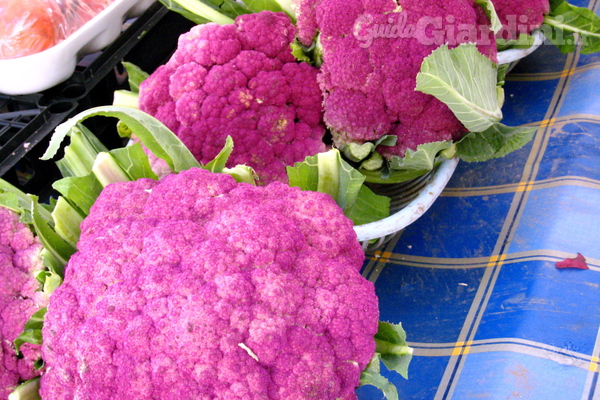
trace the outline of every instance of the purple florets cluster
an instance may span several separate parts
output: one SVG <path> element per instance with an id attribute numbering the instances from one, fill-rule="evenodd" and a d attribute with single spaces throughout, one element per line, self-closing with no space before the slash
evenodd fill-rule
<path id="1" fill-rule="evenodd" d="M 180 37 L 177 50 L 169 61 L 154 72 L 140 87 L 140 108 L 158 119 L 174 131 L 199 161 L 206 163 L 212 160 L 222 148 L 228 135 L 233 138 L 235 147 L 227 165 L 247 164 L 257 171 L 261 184 L 277 181 L 287 182 L 285 167 L 324 150 L 323 136 L 325 131 L 321 112 L 322 97 L 316 78 L 318 70 L 306 63 L 298 63 L 292 55 L 290 45 L 296 36 L 296 28 L 285 14 L 265 11 L 260 13 L 239 16 L 234 24 L 222 26 L 213 23 L 196 26 Z"/>
<path id="2" fill-rule="evenodd" d="M 28 226 L 19 222 L 19 215 L 5 208 L 0 206 L 0 381 L 0 399 L 7 399 L 11 391 L 22 381 L 30 379 L 40 374 L 34 367 L 34 363 L 40 356 L 40 347 L 36 345 L 26 344 L 21 347 L 23 357 L 17 358 L 13 342 L 24 329 L 25 324 L 36 311 L 47 304 L 47 295 L 39 290 L 39 283 L 33 273 L 44 268 L 41 261 L 40 254 L 42 247 L 39 241 L 32 233 Z"/>
<path id="3" fill-rule="evenodd" d="M 529 34 L 533 30 L 541 26 L 545 15 L 548 14 L 550 7 L 548 0 L 492 0 L 499 18 L 504 28 L 498 33 L 499 37 L 508 40 L 517 39 L 520 34 Z"/>
<path id="4" fill-rule="evenodd" d="M 351 223 L 327 194 L 302 191 L 278 182 L 262 187 L 236 183 L 230 176 L 193 169 L 164 177 L 161 181 L 145 180 L 107 185 L 83 223 L 78 249 L 66 267 L 64 282 L 52 295 L 45 322 L 43 354 L 47 370 L 41 380 L 41 395 L 45 400 L 72 399 L 244 399 L 354 399 L 361 373 L 375 352 L 374 338 L 378 325 L 378 303 L 373 284 L 359 274 L 365 257 Z"/>
<path id="5" fill-rule="evenodd" d="M 441 45 L 448 44 L 451 48 L 466 42 L 475 42 L 482 53 L 494 60 L 497 56 L 494 35 L 489 28 L 490 23 L 483 9 L 472 0 L 424 1 L 416 0 L 297 0 L 299 38 L 307 46 L 319 32 L 323 61 L 319 81 L 324 94 L 324 121 L 332 131 L 335 144 L 342 146 L 348 143 L 375 140 L 384 135 L 398 136 L 397 146 L 378 149 L 386 156 L 397 155 L 403 156 L 407 149 L 415 149 L 419 144 L 436 141 L 458 139 L 466 130 L 447 106 L 430 95 L 415 91 L 416 77 L 424 58 Z"/>

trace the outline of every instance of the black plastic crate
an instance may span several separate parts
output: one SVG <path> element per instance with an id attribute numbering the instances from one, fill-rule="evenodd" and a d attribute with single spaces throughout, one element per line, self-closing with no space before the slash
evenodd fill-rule
<path id="1" fill-rule="evenodd" d="M 121 61 L 130 61 L 146 71 L 151 72 L 167 61 L 176 47 L 178 37 L 189 30 L 194 24 L 180 15 L 168 10 L 157 2 L 139 17 L 134 20 L 113 43 L 101 52 L 83 58 L 72 76 L 66 81 L 46 91 L 30 95 L 14 96 L 0 94 L 0 176 L 26 192 L 43 196 L 51 192 L 50 183 L 61 177 L 53 162 L 38 160 L 46 149 L 52 132 L 61 123 L 80 112 L 93 107 L 112 104 L 114 90 L 128 88 Z M 92 118 L 85 123 L 107 147 L 113 148 L 121 145 L 113 120 L 106 118 Z"/>

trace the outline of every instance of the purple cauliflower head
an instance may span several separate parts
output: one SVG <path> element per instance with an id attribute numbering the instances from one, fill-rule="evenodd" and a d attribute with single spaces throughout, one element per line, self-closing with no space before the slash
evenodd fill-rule
<path id="1" fill-rule="evenodd" d="M 254 168 L 259 176 L 261 184 L 277 181 L 287 182 L 285 167 L 325 150 L 323 139 L 325 130 L 322 118 L 322 96 L 316 79 L 318 70 L 306 63 L 297 62 L 290 51 L 297 31 L 286 14 L 265 11 L 238 17 L 234 24 L 222 26 L 212 23 L 196 26 L 180 37 L 177 49 L 169 61 L 154 72 L 140 87 L 140 108 L 158 119 L 174 131 L 199 161 L 206 163 L 212 160 L 222 148 L 228 135 L 233 138 L 235 146 L 228 165 L 246 164 Z"/>
<path id="2" fill-rule="evenodd" d="M 458 139 L 466 130 L 447 106 L 432 96 L 415 91 L 417 74 L 425 57 L 444 43 L 453 48 L 462 43 L 473 42 L 478 43 L 478 49 L 492 60 L 496 60 L 496 42 L 484 9 L 472 0 L 426 1 L 404 0 L 296 0 L 298 20 L 299 38 L 304 45 L 308 45 L 318 32 L 322 50 L 322 66 L 318 79 L 324 94 L 324 121 L 331 130 L 335 144 L 341 146 L 353 142 L 360 143 L 378 139 L 385 134 L 398 136 L 397 146 L 378 149 L 386 156 L 397 155 L 403 156 L 407 149 L 415 149 L 420 144 L 435 141 Z"/>
<path id="3" fill-rule="evenodd" d="M 378 303 L 373 284 L 359 274 L 365 257 L 350 222 L 331 198 L 323 193 L 301 191 L 277 181 L 262 187 L 236 183 L 230 176 L 194 169 L 160 179 L 111 184 L 104 189 L 83 224 L 78 250 L 66 266 L 64 283 L 52 294 L 43 331 L 43 356 L 47 370 L 40 383 L 43 400 L 74 399 L 288 399 L 354 399 L 361 373 L 375 352 L 374 336 L 378 326 Z"/>
<path id="4" fill-rule="evenodd" d="M 543 22 L 545 15 L 549 13 L 550 5 L 548 0 L 492 0 L 494 7 L 503 26 L 497 36 L 506 40 L 517 39 L 520 34 L 529 34 L 533 30 L 540 27 Z"/>
<path id="5" fill-rule="evenodd" d="M 40 346 L 29 344 L 21 346 L 22 357 L 17 357 L 13 342 L 24 329 L 25 324 L 34 313 L 47 304 L 47 295 L 39 290 L 39 283 L 33 273 L 44 268 L 41 261 L 40 254 L 42 247 L 39 241 L 33 234 L 29 227 L 19 221 L 19 216 L 10 210 L 0 206 L 0 361 L 0 399 L 5 400 L 15 387 L 22 381 L 30 379 L 40 374 L 34 367 L 34 362 L 41 357 Z"/>

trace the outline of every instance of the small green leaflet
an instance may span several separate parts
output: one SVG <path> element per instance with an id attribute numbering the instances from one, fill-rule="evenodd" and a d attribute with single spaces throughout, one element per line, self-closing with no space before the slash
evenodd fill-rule
<path id="1" fill-rule="evenodd" d="M 307 47 L 301 44 L 298 38 L 293 41 L 290 46 L 292 51 L 292 55 L 299 61 L 308 63 L 317 67 L 320 67 L 322 64 L 322 47 L 320 39 L 320 34 L 317 34 L 313 40 L 311 45 Z"/>
<path id="2" fill-rule="evenodd" d="M 308 157 L 302 162 L 298 162 L 293 167 L 287 166 L 287 172 L 290 186 L 299 187 L 303 190 L 323 192 L 329 194 L 344 211 L 345 215 L 351 219 L 357 225 L 378 220 L 389 216 L 390 199 L 373 193 L 363 185 L 366 177 L 343 160 L 338 149 L 332 149 L 327 152 Z"/>
<path id="3" fill-rule="evenodd" d="M 38 204 L 38 198 L 34 196 L 29 196 L 32 198 L 31 213 L 33 220 L 32 222 L 36 232 L 43 246 L 61 266 L 65 265 L 71 256 L 75 253 L 76 249 L 57 234 L 50 224 L 52 217 L 47 217 L 43 215 L 48 211 Z M 62 276 L 63 271 L 58 269 L 57 272 Z"/>
<path id="4" fill-rule="evenodd" d="M 498 86 L 504 86 L 506 78 L 506 76 L 509 70 L 509 64 L 503 64 L 498 67 L 498 74 L 497 76 Z"/>
<path id="5" fill-rule="evenodd" d="M 254 169 L 246 165 L 237 165 L 232 168 L 223 168 L 222 173 L 229 175 L 235 179 L 239 183 L 247 183 L 255 186 L 258 179 L 259 179 Z"/>
<path id="6" fill-rule="evenodd" d="M 398 400 L 398 395 L 397 388 L 386 378 L 381 373 L 381 359 L 379 354 L 375 352 L 375 354 L 367 366 L 362 372 L 360 379 L 360 386 L 370 385 L 380 389 L 387 400 Z"/>
<path id="7" fill-rule="evenodd" d="M 65 137 L 74 125 L 94 116 L 114 117 L 123 121 L 149 150 L 159 158 L 165 160 L 173 172 L 180 172 L 195 167 L 202 167 L 191 153 L 183 144 L 177 136 L 158 120 L 140 110 L 127 107 L 107 106 L 100 106 L 82 112 L 58 126 L 52 137 L 48 148 L 42 157 L 42 160 L 48 160 L 55 155 Z"/>
<path id="8" fill-rule="evenodd" d="M 461 122 L 469 131 L 476 132 L 483 131 L 502 119 L 501 105 L 499 100 L 497 84 L 497 65 L 479 52 L 474 44 L 462 44 L 450 50 L 446 44 L 439 47 L 423 60 L 420 71 L 417 76 L 416 90 L 432 95 L 447 105 Z"/>
<path id="9" fill-rule="evenodd" d="M 122 64 L 125 68 L 127 72 L 130 91 L 134 93 L 139 93 L 139 87 L 142 82 L 149 76 L 149 74 L 136 65 L 130 62 L 123 61 Z"/>
<path id="10" fill-rule="evenodd" d="M 491 0 L 475 0 L 476 4 L 480 5 L 483 8 L 491 23 L 491 29 L 495 34 L 502 28 L 502 24 L 498 17 L 493 4 Z"/>
<path id="11" fill-rule="evenodd" d="M 32 200 L 26 194 L 22 192 L 17 188 L 8 182 L 0 178 L 0 206 L 3 206 L 19 214 L 25 210 L 30 209 L 30 205 Z"/>
<path id="12" fill-rule="evenodd" d="M 390 168 L 393 170 L 407 170 L 428 171 L 434 168 L 438 163 L 437 157 L 441 151 L 448 149 L 452 147 L 452 141 L 439 141 L 437 142 L 432 142 L 419 145 L 416 150 L 408 149 L 403 158 L 397 157 L 393 157 L 390 162 Z"/>
<path id="13" fill-rule="evenodd" d="M 41 271 L 36 275 L 36 278 L 42 287 L 44 292 L 51 294 L 57 287 L 61 285 L 63 280 L 55 271 L 54 267 L 49 267 L 49 269 Z"/>
<path id="14" fill-rule="evenodd" d="M 545 16 L 541 29 L 545 36 L 563 53 L 573 52 L 577 46 L 578 42 L 581 43 L 581 54 L 590 54 L 600 51 L 600 18 L 592 10 L 582 7 L 578 7 L 570 4 L 566 1 L 555 0 L 551 2 L 551 9 L 549 15 Z M 577 38 L 574 34 L 578 34 Z"/>
<path id="15" fill-rule="evenodd" d="M 376 352 L 381 355 L 381 360 L 388 369 L 395 371 L 408 380 L 408 366 L 412 358 L 413 349 L 408 346 L 406 339 L 406 333 L 400 324 L 392 324 L 388 322 L 379 321 L 378 331 L 375 336 L 376 346 Z"/>
<path id="16" fill-rule="evenodd" d="M 374 171 L 381 170 L 385 164 L 385 160 L 381 154 L 377 152 L 373 152 L 369 158 L 361 162 L 359 169 L 361 170 Z"/>
<path id="17" fill-rule="evenodd" d="M 64 268 L 63 264 L 53 256 L 49 250 L 44 248 L 40 254 L 41 260 L 42 258 L 43 265 L 47 267 L 49 272 L 53 275 L 57 276 L 52 278 L 58 280 L 61 282 L 63 277 L 61 275 Z M 44 287 L 46 284 L 44 281 Z M 44 290 L 49 293 L 51 292 Z"/>
<path id="18" fill-rule="evenodd" d="M 21 384 L 9 395 L 8 400 L 42 400 L 39 394 L 40 380 L 40 376 L 26 381 Z M 33 365 L 37 369 L 42 366 L 37 363 Z"/>
<path id="19" fill-rule="evenodd" d="M 397 143 L 398 137 L 394 135 L 385 135 L 377 139 L 374 143 L 375 147 L 380 146 L 395 146 Z"/>
<path id="20" fill-rule="evenodd" d="M 388 169 L 380 171 L 372 171 L 360 170 L 366 177 L 366 182 L 377 183 L 397 183 L 404 182 L 419 177 L 435 168 L 443 159 L 452 157 L 454 148 L 452 141 L 442 141 L 438 142 L 432 142 L 419 145 L 416 150 L 407 149 L 405 156 L 401 158 L 397 156 L 391 157 L 388 162 Z"/>
<path id="21" fill-rule="evenodd" d="M 536 127 L 509 127 L 499 123 L 492 126 L 483 132 L 473 132 L 466 135 L 456 144 L 456 155 L 461 159 L 468 162 L 485 161 L 495 158 L 503 157 L 509 153 L 522 147 L 531 140 L 537 129 Z"/>
<path id="22" fill-rule="evenodd" d="M 292 167 L 288 166 L 287 169 L 290 185 L 299 187 L 304 190 L 317 191 L 323 192 L 331 195 L 342 209 L 346 210 L 350 204 L 354 203 L 358 194 L 360 187 L 364 181 L 364 177 L 357 171 L 342 159 L 338 149 L 333 149 L 327 152 L 308 157 L 302 162 L 297 163 Z"/>
<path id="23" fill-rule="evenodd" d="M 92 206 L 102 190 L 102 186 L 92 174 L 82 177 L 69 177 L 61 179 L 53 183 L 52 187 L 65 197 L 82 211 L 85 215 L 89 214 L 91 206 Z"/>
<path id="24" fill-rule="evenodd" d="M 353 162 L 359 162 L 364 161 L 372 157 L 376 152 L 377 146 L 395 146 L 397 142 L 398 137 L 394 135 L 385 135 L 374 141 L 369 141 L 361 143 L 352 142 L 340 147 L 340 149 L 345 158 Z"/>
<path id="25" fill-rule="evenodd" d="M 54 221 L 54 231 L 70 245 L 75 249 L 81 233 L 80 225 L 83 220 L 83 216 L 79 210 L 63 197 L 59 196 L 52 214 Z"/>
<path id="26" fill-rule="evenodd" d="M 17 354 L 20 354 L 20 348 L 23 343 L 42 344 L 42 330 L 45 316 L 47 309 L 44 307 L 32 315 L 25 325 L 24 330 L 14 341 L 15 349 L 16 347 Z"/>
<path id="27" fill-rule="evenodd" d="M 0 206 L 11 210 L 19 215 L 19 219 L 22 224 L 32 225 L 33 221 L 33 217 L 31 213 L 33 199 L 8 182 L 0 178 Z M 45 209 L 40 211 L 44 214 L 44 218 L 51 220 L 50 210 Z"/>
<path id="28" fill-rule="evenodd" d="M 344 214 L 353 221 L 355 225 L 360 225 L 384 219 L 389 216 L 390 205 L 391 201 L 389 197 L 378 195 L 365 185 L 361 185 L 355 203 L 349 206 Z"/>
<path id="29" fill-rule="evenodd" d="M 18 196 L 16 194 L 9 192 L 4 192 L 0 187 L 0 206 L 6 208 L 15 212 L 20 213 L 21 207 Z M 3 182 L 1 179 L 0 183 Z"/>
<path id="30" fill-rule="evenodd" d="M 300 43 L 298 39 L 296 38 L 290 45 L 292 51 L 292 55 L 296 58 L 295 59 L 301 62 L 312 63 L 312 61 L 309 55 L 308 49 Z"/>
<path id="31" fill-rule="evenodd" d="M 128 146 L 111 150 L 110 153 L 132 181 L 143 178 L 158 179 L 156 175 L 152 170 L 147 156 L 143 149 L 141 144 L 139 142 L 129 146 Z"/>
<path id="32" fill-rule="evenodd" d="M 237 165 L 231 168 L 226 168 L 227 162 L 232 152 L 233 152 L 234 144 L 233 140 L 231 136 L 227 136 L 224 146 L 214 159 L 202 167 L 205 169 L 214 173 L 222 173 L 230 175 L 238 182 L 243 182 L 255 185 L 257 179 L 254 169 L 246 165 Z"/>
<path id="33" fill-rule="evenodd" d="M 340 148 L 345 158 L 353 162 L 359 162 L 366 159 L 374 152 L 375 146 L 373 142 L 368 142 L 360 143 L 352 142 Z"/>
<path id="34" fill-rule="evenodd" d="M 551 0 L 549 1 L 550 7 L 550 13 L 551 13 L 561 4 L 567 0 Z"/>
<path id="35" fill-rule="evenodd" d="M 226 166 L 227 161 L 233 150 L 234 145 L 233 140 L 231 136 L 227 136 L 223 149 L 219 152 L 215 158 L 204 166 L 204 169 L 211 171 L 209 172 L 221 173 Z"/>
<path id="36" fill-rule="evenodd" d="M 376 349 L 373 357 L 365 370 L 361 373 L 360 385 L 371 385 L 380 389 L 387 400 L 398 400 L 398 395 L 396 387 L 385 377 L 381 373 L 381 361 L 385 365 L 388 370 L 397 372 L 406 379 L 408 378 L 408 366 L 412 358 L 412 354 L 413 350 L 408 345 L 406 341 L 406 334 L 401 324 L 392 324 L 387 322 L 379 321 L 378 331 L 375 335 Z"/>

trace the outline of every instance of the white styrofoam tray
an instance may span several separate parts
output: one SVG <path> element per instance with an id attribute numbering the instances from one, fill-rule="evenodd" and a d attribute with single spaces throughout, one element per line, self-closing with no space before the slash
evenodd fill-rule
<path id="1" fill-rule="evenodd" d="M 122 31 L 123 22 L 127 19 L 139 16 L 157 0 L 115 0 L 109 6 L 67 38 L 56 45 L 41 52 L 27 56 L 12 59 L 0 60 L 0 92 L 9 95 L 18 95 L 36 93 L 50 88 L 68 79 L 74 72 L 79 58 L 102 49 L 114 41 Z"/>

